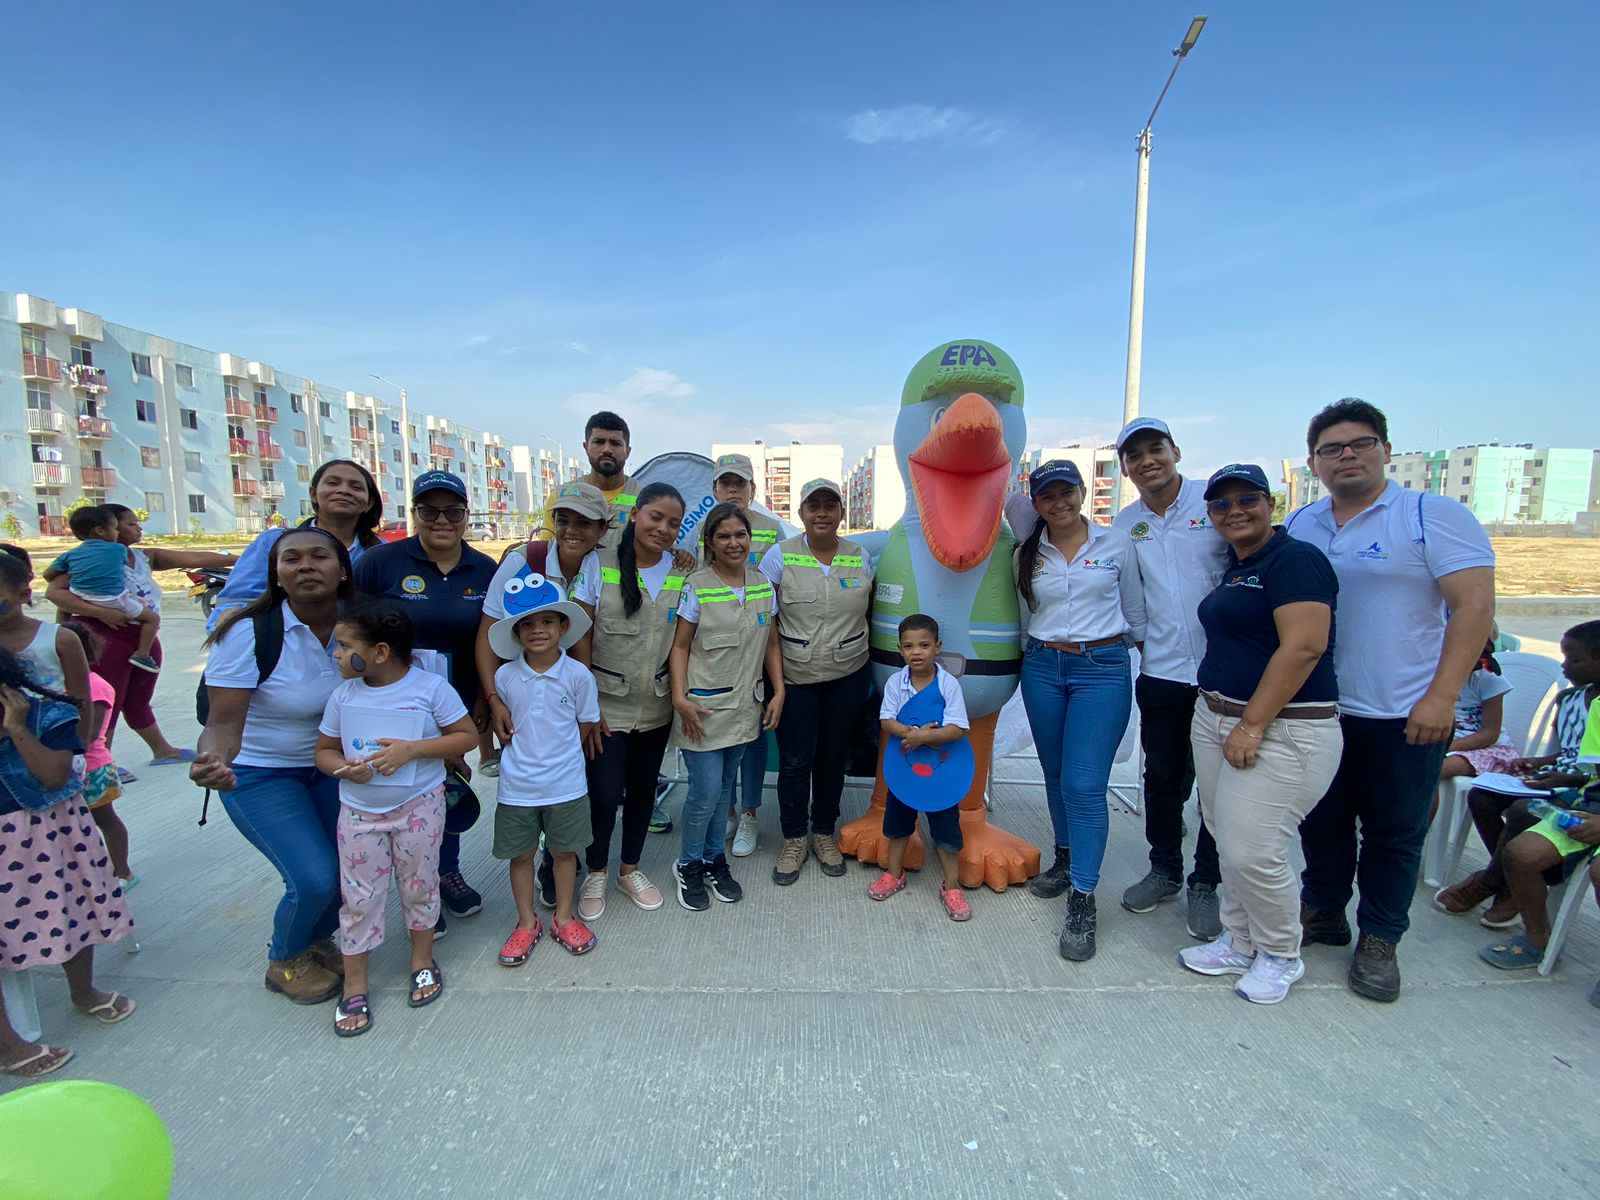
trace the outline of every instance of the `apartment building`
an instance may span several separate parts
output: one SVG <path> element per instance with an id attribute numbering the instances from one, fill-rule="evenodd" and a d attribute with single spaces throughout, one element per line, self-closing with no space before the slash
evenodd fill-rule
<path id="1" fill-rule="evenodd" d="M 1093 445 L 1073 443 L 1063 446 L 1040 448 L 1025 454 L 1019 478 L 1019 487 L 1042 462 L 1062 459 L 1071 461 L 1077 466 L 1089 495 L 1086 513 L 1098 525 L 1109 525 L 1117 509 L 1117 490 L 1120 478 L 1118 457 L 1113 444 Z"/>
<path id="2" fill-rule="evenodd" d="M 21 534 L 64 534 L 66 510 L 80 495 L 94 502 L 115 502 L 148 512 L 146 527 L 156 534 L 255 532 L 278 520 L 296 521 L 310 513 L 309 479 L 320 463 L 343 457 L 366 464 L 378 481 L 387 520 L 403 517 L 408 478 L 434 467 L 452 470 L 466 480 L 474 520 L 501 521 L 513 510 L 512 449 L 501 436 L 413 410 L 403 431 L 398 405 L 358 391 L 341 390 L 234 353 L 212 351 L 104 320 L 96 314 L 23 293 L 0 292 L 0 480 L 0 526 L 12 521 Z"/>
<path id="3" fill-rule="evenodd" d="M 845 528 L 849 530 L 883 530 L 891 528 L 903 514 L 907 498 L 905 485 L 892 443 L 874 446 L 851 468 L 842 482 L 847 494 L 845 498 L 846 510 Z"/>
<path id="4" fill-rule="evenodd" d="M 842 445 L 791 443 L 773 446 L 757 441 L 749 444 L 712 444 L 710 454 L 713 459 L 725 454 L 736 453 L 747 455 L 751 459 L 756 477 L 755 499 L 777 515 L 798 525 L 799 489 L 813 478 L 828 478 L 843 485 L 844 457 Z"/>

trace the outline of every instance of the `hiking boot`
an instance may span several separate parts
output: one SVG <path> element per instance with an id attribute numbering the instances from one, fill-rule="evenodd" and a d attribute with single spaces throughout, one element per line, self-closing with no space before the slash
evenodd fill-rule
<path id="1" fill-rule="evenodd" d="M 342 979 L 345 970 L 344 959 L 332 936 L 330 936 L 311 943 L 306 952 L 315 964 L 337 975 Z"/>
<path id="2" fill-rule="evenodd" d="M 1180 881 L 1152 868 L 1143 878 L 1125 890 L 1120 902 L 1127 911 L 1138 914 L 1151 912 L 1161 903 L 1172 899 L 1183 889 Z M 1191 929 L 1192 936 L 1203 936 Z"/>
<path id="3" fill-rule="evenodd" d="M 712 895 L 717 901 L 725 903 L 735 903 L 742 899 L 743 893 L 742 886 L 733 878 L 725 855 L 719 855 L 709 863 L 703 863 L 705 881 Z"/>
<path id="4" fill-rule="evenodd" d="M 1401 978 L 1397 960 L 1397 944 L 1363 931 L 1359 938 L 1349 972 L 1348 980 L 1349 988 L 1357 994 L 1379 1002 L 1391 1002 L 1398 998 L 1401 988 Z"/>
<path id="5" fill-rule="evenodd" d="M 1096 948 L 1096 906 L 1094 894 L 1080 891 L 1074 887 L 1068 892 L 1067 917 L 1059 939 L 1059 951 L 1062 957 L 1070 961 L 1087 961 L 1094 956 Z"/>
<path id="6" fill-rule="evenodd" d="M 1250 1002 L 1263 1005 L 1280 1003 L 1286 997 L 1292 984 L 1305 975 L 1304 961 L 1297 956 L 1291 958 L 1272 955 L 1264 951 L 1258 951 L 1250 969 L 1235 986 L 1236 993 Z"/>
<path id="7" fill-rule="evenodd" d="M 442 900 L 454 916 L 465 918 L 476 914 L 482 910 L 482 896 L 467 883 L 459 870 L 440 874 L 439 885 Z"/>
<path id="8" fill-rule="evenodd" d="M 822 872 L 829 877 L 840 877 L 846 873 L 844 861 L 836 839 L 832 833 L 826 834 L 813 834 L 811 841 L 813 851 L 818 860 Z"/>
<path id="9" fill-rule="evenodd" d="M 1324 944 L 1334 946 L 1344 946 L 1350 944 L 1352 938 L 1351 929 L 1343 912 L 1334 912 L 1318 909 L 1302 902 L 1300 918 L 1303 930 L 1303 944 Z"/>
<path id="10" fill-rule="evenodd" d="M 1187 893 L 1187 930 L 1192 937 L 1210 940 L 1221 935 L 1220 903 L 1215 886 L 1204 884 L 1194 884 L 1189 886 Z"/>
<path id="11" fill-rule="evenodd" d="M 338 975 L 318 964 L 308 950 L 287 960 L 270 961 L 264 982 L 268 990 L 281 994 L 296 1004 L 307 1005 L 320 1004 L 342 993 L 342 981 Z"/>
<path id="12" fill-rule="evenodd" d="M 783 846 L 772 873 L 773 882 L 781 887 L 791 885 L 797 880 L 808 853 L 808 841 L 804 836 L 784 839 Z"/>
<path id="13" fill-rule="evenodd" d="M 1451 915 L 1465 915 L 1471 913 L 1486 901 L 1494 897 L 1495 891 L 1483 883 L 1481 874 L 1475 872 L 1457 883 L 1441 889 L 1433 897 L 1434 908 Z"/>
<path id="14" fill-rule="evenodd" d="M 1054 898 L 1065 892 L 1070 885 L 1070 847 L 1056 846 L 1053 864 L 1029 882 L 1028 887 L 1031 894 L 1041 898 Z"/>
<path id="15" fill-rule="evenodd" d="M 677 887 L 677 898 L 682 907 L 691 911 L 703 911 L 709 908 L 711 901 L 705 878 L 705 863 L 698 861 L 687 863 L 678 863 L 674 865 L 674 875 Z"/>

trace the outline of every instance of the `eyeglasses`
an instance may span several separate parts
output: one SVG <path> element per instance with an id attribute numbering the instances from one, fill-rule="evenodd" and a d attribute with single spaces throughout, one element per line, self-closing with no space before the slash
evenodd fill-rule
<path id="1" fill-rule="evenodd" d="M 431 505 L 423 504 L 418 504 L 413 507 L 416 515 L 423 523 L 432 523 L 442 518 L 452 524 L 460 523 L 466 520 L 468 510 L 463 506 L 454 506 L 442 509 Z"/>
<path id="2" fill-rule="evenodd" d="M 1317 446 L 1314 451 L 1315 456 L 1321 459 L 1330 460 L 1340 457 L 1347 448 L 1359 454 L 1366 453 L 1378 446 L 1381 440 L 1379 437 L 1369 435 L 1346 442 L 1331 442 Z"/>
<path id="3" fill-rule="evenodd" d="M 1220 497 L 1207 502 L 1208 511 L 1213 514 L 1220 515 L 1225 513 L 1235 506 L 1246 512 L 1254 510 L 1269 499 L 1266 495 L 1257 491 L 1246 491 L 1227 497 Z"/>

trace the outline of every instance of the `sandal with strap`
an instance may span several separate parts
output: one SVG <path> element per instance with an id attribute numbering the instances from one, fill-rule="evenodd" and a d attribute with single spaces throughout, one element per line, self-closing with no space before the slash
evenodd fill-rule
<path id="1" fill-rule="evenodd" d="M 414 971 L 411 976 L 411 989 L 408 999 L 408 1005 L 413 1008 L 423 1007 L 434 1002 L 442 995 L 444 981 L 442 973 L 435 962 L 431 966 Z M 431 992 L 419 999 L 418 994 L 428 988 L 433 988 Z"/>
<path id="2" fill-rule="evenodd" d="M 517 967 L 526 963 L 529 956 L 538 943 L 543 933 L 543 925 L 536 919 L 533 929 L 516 928 L 503 944 L 498 956 L 498 962 L 504 967 Z"/>
<path id="3" fill-rule="evenodd" d="M 552 922 L 551 931 L 552 936 L 565 950 L 574 955 L 583 955 L 592 950 L 597 943 L 597 937 L 579 918 L 574 917 L 563 925 Z"/>
<path id="4" fill-rule="evenodd" d="M 334 1011 L 335 1033 L 340 1037 L 345 1038 L 358 1036 L 369 1031 L 373 1023 L 373 1019 L 367 995 L 358 993 L 341 999 Z M 353 1029 L 347 1029 L 340 1026 L 339 1021 L 353 1019 L 361 1019 L 362 1023 Z"/>
<path id="5" fill-rule="evenodd" d="M 1526 935 L 1518 934 L 1503 942 L 1484 947 L 1479 953 L 1479 957 L 1491 966 L 1504 970 L 1518 970 L 1538 967 L 1542 961 L 1544 952 L 1533 945 Z"/>
<path id="6" fill-rule="evenodd" d="M 0 1066 L 0 1073 L 26 1079 L 36 1079 L 52 1073 L 67 1064 L 73 1057 L 73 1051 L 64 1047 L 54 1047 L 41 1045 L 35 1053 L 15 1063 Z"/>
<path id="7" fill-rule="evenodd" d="M 137 1006 L 131 997 L 127 997 L 117 992 L 111 992 L 107 1000 L 88 1008 L 78 1007 L 78 1011 L 93 1018 L 104 1024 L 116 1024 L 126 1019 L 133 1014 Z M 121 1007 L 118 1002 L 126 1002 L 126 1007 Z"/>

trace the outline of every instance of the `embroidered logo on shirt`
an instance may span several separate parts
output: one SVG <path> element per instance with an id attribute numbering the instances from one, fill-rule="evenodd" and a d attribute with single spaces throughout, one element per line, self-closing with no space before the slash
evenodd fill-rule
<path id="1" fill-rule="evenodd" d="M 1046 572 L 1046 563 L 1041 554 L 1036 556 L 1032 565 L 1031 575 L 1036 578 Z"/>
<path id="2" fill-rule="evenodd" d="M 1188 529 L 1206 529 L 1213 528 L 1207 516 L 1189 520 Z"/>
<path id="3" fill-rule="evenodd" d="M 1145 521 L 1139 521 L 1130 529 L 1130 536 L 1132 540 L 1148 540 L 1151 536 L 1151 528 L 1149 522 Z"/>
<path id="4" fill-rule="evenodd" d="M 1362 559 L 1379 560 L 1388 560 L 1389 554 L 1376 540 L 1367 547 L 1356 551 L 1355 557 Z"/>
<path id="5" fill-rule="evenodd" d="M 1264 588 L 1257 574 L 1235 576 L 1228 579 L 1225 586 L 1232 587 L 1246 587 L 1259 590 Z"/>
<path id="6" fill-rule="evenodd" d="M 426 584 L 423 578 L 417 575 L 408 575 L 401 580 L 401 589 L 408 594 L 415 595 L 422 593 L 425 589 Z"/>
<path id="7" fill-rule="evenodd" d="M 1080 560 L 1080 566 L 1088 569 L 1111 570 L 1116 569 L 1116 563 L 1112 560 L 1106 560 L 1087 558 Z"/>

